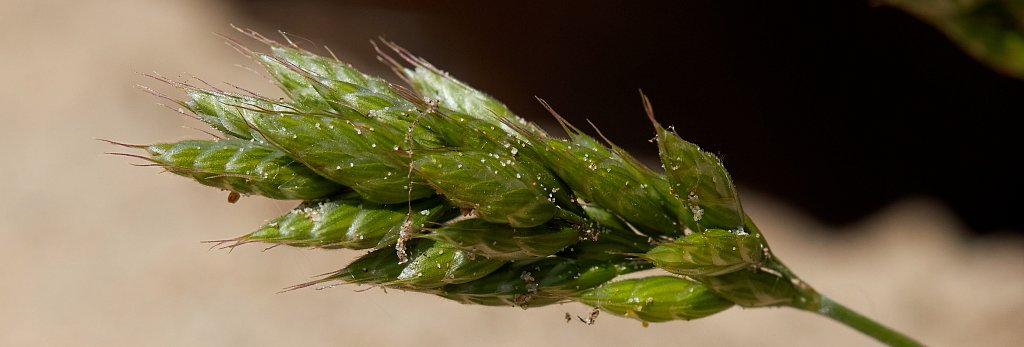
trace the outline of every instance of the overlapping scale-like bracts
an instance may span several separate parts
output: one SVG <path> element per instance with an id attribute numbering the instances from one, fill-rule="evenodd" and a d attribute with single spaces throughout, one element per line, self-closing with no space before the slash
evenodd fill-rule
<path id="1" fill-rule="evenodd" d="M 449 218 L 458 211 L 440 197 L 418 200 L 410 204 L 381 205 L 367 201 L 354 193 L 347 193 L 329 199 L 305 202 L 291 212 L 268 222 L 257 230 L 235 239 L 224 241 L 232 245 L 255 242 L 303 247 L 362 249 L 384 247 L 394 244 L 400 236 L 402 228 L 406 225 L 416 228 L 428 227 L 442 219 Z M 417 212 L 409 215 L 409 209 Z"/>
<path id="2" fill-rule="evenodd" d="M 369 284 L 419 291 L 430 292 L 449 284 L 467 283 L 487 276 L 505 264 L 503 260 L 480 257 L 463 251 L 448 243 L 428 240 L 412 240 L 408 250 L 409 261 L 401 262 L 394 249 L 379 249 L 359 258 L 344 268 L 321 279 L 301 285 L 306 286 L 336 280 L 341 280 L 352 283 Z"/>
<path id="3" fill-rule="evenodd" d="M 238 238 L 223 241 L 230 247 L 253 242 L 300 247 L 366 249 L 371 251 L 340 270 L 294 288 L 339 281 L 430 293 L 463 303 L 533 307 L 575 300 L 615 314 L 652 322 L 705 317 L 734 305 L 759 306 L 791 304 L 801 299 L 798 288 L 767 283 L 788 276 L 762 267 L 773 260 L 759 232 L 742 211 L 733 183 L 717 158 L 654 122 L 665 174 L 652 170 L 615 145 L 589 137 L 556 114 L 570 138 L 558 139 L 513 113 L 507 106 L 391 43 L 383 42 L 398 59 L 381 50 L 381 58 L 411 85 L 412 91 L 363 73 L 348 64 L 246 32 L 269 47 L 269 53 L 250 53 L 289 98 L 278 100 L 241 92 L 237 93 L 173 82 L 188 98 L 178 103 L 226 137 L 142 146 L 157 165 L 210 186 L 241 193 L 304 201 L 295 209 Z M 619 275 L 658 267 L 680 276 L 659 276 L 613 281 Z"/>
<path id="4" fill-rule="evenodd" d="M 477 218 L 458 220 L 430 230 L 424 237 L 448 243 L 462 250 L 492 259 L 517 260 L 547 257 L 563 250 L 579 241 L 581 234 L 579 227 L 561 221 L 528 228 L 515 228 L 508 224 L 493 223 Z"/>
<path id="5" fill-rule="evenodd" d="M 618 315 L 639 319 L 648 322 L 661 322 L 673 320 L 688 320 L 700 318 L 723 311 L 734 305 L 731 301 L 723 298 L 708 288 L 696 282 L 682 278 L 667 276 L 652 276 L 643 278 L 631 279 L 607 283 L 581 294 L 579 301 L 602 309 Z"/>
<path id="6" fill-rule="evenodd" d="M 192 178 L 202 184 L 244 194 L 257 194 L 276 199 L 315 199 L 327 196 L 342 189 L 340 185 L 334 183 L 315 173 L 307 167 L 297 163 L 286 154 L 275 148 L 250 141 L 234 139 L 216 141 L 202 140 L 188 140 L 175 143 L 156 144 L 144 147 L 153 161 L 173 173 Z"/>

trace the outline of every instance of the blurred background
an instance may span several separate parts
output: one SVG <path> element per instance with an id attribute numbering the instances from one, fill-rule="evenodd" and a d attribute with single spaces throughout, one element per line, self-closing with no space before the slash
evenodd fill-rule
<path id="1" fill-rule="evenodd" d="M 361 1 L 112 1 L 0 0 L 0 104 L 0 147 L 0 283 L 0 345 L 190 345 L 498 345 L 695 345 L 862 346 L 873 342 L 838 324 L 791 309 L 731 310 L 702 320 L 642 326 L 635 321 L 603 315 L 594 326 L 564 322 L 564 314 L 585 315 L 590 311 L 577 303 L 529 310 L 466 306 L 425 295 L 345 286 L 276 294 L 279 289 L 341 267 L 358 252 L 242 247 L 229 254 L 198 242 L 240 236 L 295 205 L 249 197 L 234 205 L 225 203 L 225 193 L 149 168 L 130 168 L 126 159 L 102 155 L 113 149 L 95 137 L 142 143 L 204 137 L 202 125 L 155 104 L 161 101 L 136 89 L 138 83 L 172 94 L 175 90 L 138 74 L 154 71 L 178 80 L 194 75 L 219 86 L 227 81 L 271 96 L 282 94 L 212 32 L 224 34 L 257 47 L 229 28 L 231 23 L 270 34 L 280 30 L 299 36 L 298 44 L 321 53 L 323 44 L 357 67 L 389 77 L 367 42 L 380 36 L 393 40 L 463 80 L 503 100 L 519 114 L 555 129 L 533 97 L 543 97 L 576 125 L 591 120 L 616 143 L 643 157 L 656 155 L 652 129 L 642 113 L 637 88 L 651 96 L 660 122 L 675 125 L 682 136 L 722 156 L 742 192 L 745 206 L 788 266 L 819 290 L 930 345 L 1018 345 L 1024 341 L 1024 250 L 1020 176 L 1015 169 L 1022 148 L 1015 116 L 1023 110 L 1024 6 L 1015 1 L 884 1 L 675 2 L 640 4 L 614 1 L 581 3 Z"/>

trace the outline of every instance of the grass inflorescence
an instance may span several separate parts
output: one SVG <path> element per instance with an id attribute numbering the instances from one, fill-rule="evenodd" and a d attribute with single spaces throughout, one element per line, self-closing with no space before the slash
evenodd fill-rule
<path id="1" fill-rule="evenodd" d="M 463 303 L 527 308 L 574 301 L 646 323 L 701 318 L 737 305 L 745 307 L 788 306 L 821 313 L 846 312 L 790 272 L 772 253 L 759 229 L 743 210 L 734 185 L 720 159 L 657 123 L 650 102 L 641 98 L 656 134 L 663 171 L 648 167 L 599 133 L 596 139 L 570 124 L 541 100 L 569 136 L 560 139 L 513 113 L 504 104 L 456 79 L 389 41 L 375 45 L 381 59 L 409 85 L 409 89 L 363 73 L 334 57 L 316 55 L 291 43 L 282 44 L 251 31 L 239 30 L 269 48 L 264 54 L 233 41 L 228 42 L 260 64 L 289 99 L 273 99 L 245 91 L 233 92 L 157 78 L 182 91 L 186 98 L 173 101 L 220 133 L 217 140 L 190 140 L 150 145 L 124 145 L 145 152 L 131 155 L 202 184 L 230 191 L 233 200 L 240 194 L 304 201 L 294 209 L 247 234 L 215 243 L 229 249 L 246 243 L 370 251 L 347 266 L 294 289 L 340 281 L 427 293 Z M 881 337 L 902 336 L 879 325 L 846 323 L 892 344 L 914 342 Z M 669 273 L 623 280 L 616 277 L 657 267 Z"/>

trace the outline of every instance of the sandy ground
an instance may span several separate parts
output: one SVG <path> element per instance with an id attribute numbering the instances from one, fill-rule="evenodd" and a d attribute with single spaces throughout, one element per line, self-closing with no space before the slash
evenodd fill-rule
<path id="1" fill-rule="evenodd" d="M 603 315 L 593 327 L 563 321 L 565 312 L 583 315 L 589 310 L 577 303 L 530 310 L 466 306 L 421 294 L 374 290 L 355 293 L 355 287 L 275 293 L 281 288 L 343 266 L 356 252 L 244 247 L 230 254 L 209 249 L 198 241 L 240 235 L 290 208 L 289 204 L 248 197 L 233 206 L 225 203 L 225 194 L 152 169 L 129 167 L 126 159 L 101 154 L 114 148 L 94 140 L 99 137 L 138 142 L 201 137 L 199 132 L 182 127 L 199 125 L 154 104 L 156 100 L 133 87 L 137 83 L 160 86 L 134 72 L 158 70 L 174 77 L 185 71 L 217 81 L 233 81 L 260 91 L 273 92 L 273 88 L 252 73 L 232 66 L 244 60 L 209 33 L 229 31 L 225 23 L 240 23 L 227 11 L 207 2 L 123 1 L 0 1 L 0 100 L 3 125 L 0 129 L 0 222 L 0 346 L 127 346 L 344 345 L 645 346 L 684 345 L 855 346 L 872 345 L 873 341 L 833 322 L 790 309 L 731 310 L 702 320 L 642 326 L 636 321 Z M 835 237 L 809 217 L 749 191 L 745 203 L 777 251 L 798 274 L 835 299 L 936 346 L 1010 346 L 1024 343 L 1024 241 L 1006 237 L 967 240 L 963 228 L 942 206 L 924 199 L 902 201 L 853 226 L 841 237 Z M 368 49 L 361 40 L 350 49 Z"/>

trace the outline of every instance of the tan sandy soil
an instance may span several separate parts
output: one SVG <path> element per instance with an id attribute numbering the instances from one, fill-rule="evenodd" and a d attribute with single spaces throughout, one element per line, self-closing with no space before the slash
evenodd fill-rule
<path id="1" fill-rule="evenodd" d="M 642 326 L 637 321 L 602 315 L 594 326 L 564 322 L 564 314 L 585 315 L 589 309 L 575 303 L 528 310 L 467 306 L 421 294 L 374 290 L 358 293 L 351 286 L 276 294 L 276 290 L 342 266 L 358 252 L 242 247 L 231 253 L 209 249 L 198 241 L 236 236 L 289 209 L 289 204 L 248 197 L 234 205 L 225 204 L 225 194 L 151 168 L 132 168 L 126 159 L 101 155 L 116 148 L 93 140 L 98 137 L 140 142 L 204 136 L 181 125 L 200 125 L 154 104 L 157 100 L 132 87 L 137 83 L 160 85 L 133 72 L 157 70 L 174 77 L 185 71 L 217 81 L 233 81 L 270 94 L 276 91 L 253 73 L 232 66 L 245 61 L 209 33 L 230 31 L 226 24 L 239 21 L 226 10 L 204 1 L 0 1 L 0 113 L 4 122 L 0 128 L 0 207 L 0 346 L 309 346 L 482 345 L 505 346 L 747 346 L 872 346 L 872 341 L 836 323 L 790 309 L 730 310 L 707 319 Z M 892 205 L 837 238 L 803 214 L 747 191 L 746 204 L 776 250 L 798 274 L 832 297 L 930 344 L 950 346 L 1010 346 L 1024 344 L 1024 244 L 1018 239 L 1003 236 L 969 241 L 958 221 L 939 205 L 925 200 L 909 200 Z M 361 37 L 349 49 L 368 50 Z"/>

